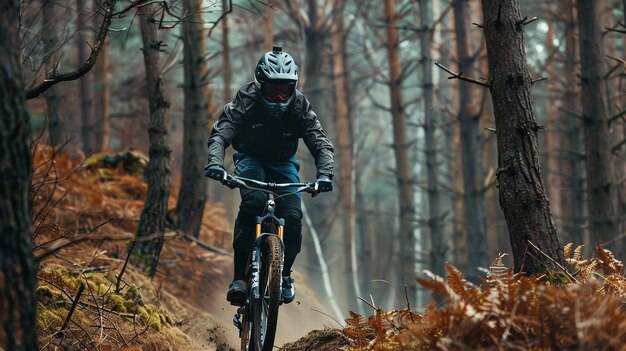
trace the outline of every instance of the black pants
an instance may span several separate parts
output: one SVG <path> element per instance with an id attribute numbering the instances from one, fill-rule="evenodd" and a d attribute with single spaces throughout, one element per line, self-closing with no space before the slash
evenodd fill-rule
<path id="1" fill-rule="evenodd" d="M 262 216 L 267 200 L 267 193 L 248 189 L 240 189 L 241 202 L 234 230 L 233 246 L 234 250 L 234 279 L 245 279 L 245 273 L 247 262 L 255 237 L 255 216 Z M 298 172 L 300 167 L 295 157 L 282 161 L 263 161 L 253 156 L 237 152 L 234 156 L 235 164 L 235 175 L 247 178 L 276 183 L 299 182 Z M 302 223 L 301 195 L 295 194 L 283 196 L 276 199 L 276 216 L 285 220 L 285 231 L 283 239 L 285 247 L 285 258 L 283 275 L 289 276 L 295 259 L 301 248 L 302 236 Z M 295 189 L 286 189 L 283 193 L 291 192 Z"/>

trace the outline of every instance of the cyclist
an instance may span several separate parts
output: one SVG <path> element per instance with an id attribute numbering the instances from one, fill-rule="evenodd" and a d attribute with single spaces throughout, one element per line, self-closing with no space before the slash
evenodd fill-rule
<path id="1" fill-rule="evenodd" d="M 334 151 L 307 99 L 296 87 L 298 79 L 298 68 L 292 56 L 282 51 L 281 47 L 274 46 L 272 51 L 265 53 L 259 60 L 255 69 L 255 80 L 241 87 L 231 103 L 226 104 L 208 139 L 208 162 L 205 168 L 205 176 L 222 181 L 225 177 L 224 160 L 225 148 L 231 145 L 237 151 L 234 155 L 235 175 L 266 182 L 283 183 L 299 182 L 298 173 L 300 166 L 295 157 L 298 142 L 301 137 L 316 160 L 318 192 L 332 191 L 333 184 Z M 241 305 L 245 302 L 246 290 L 245 274 L 248 256 L 253 244 L 255 217 L 262 213 L 267 197 L 263 192 L 247 189 L 240 189 L 241 202 L 234 228 L 233 246 L 234 250 L 234 276 L 227 293 L 227 300 L 234 305 Z M 284 303 L 291 303 L 295 297 L 294 281 L 290 271 L 301 246 L 302 213 L 300 193 L 277 198 L 276 215 L 285 219 L 285 256 L 281 289 Z"/>

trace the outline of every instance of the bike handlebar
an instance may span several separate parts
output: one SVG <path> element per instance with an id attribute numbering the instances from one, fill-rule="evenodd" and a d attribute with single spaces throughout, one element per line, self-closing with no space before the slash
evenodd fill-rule
<path id="1" fill-rule="evenodd" d="M 273 193 L 278 190 L 296 187 L 298 189 L 293 193 L 305 192 L 313 194 L 318 194 L 317 184 L 316 182 L 308 183 L 280 183 L 264 182 L 252 179 L 231 175 L 225 172 L 224 171 L 224 176 L 221 180 L 222 184 L 232 188 L 243 188 Z"/>

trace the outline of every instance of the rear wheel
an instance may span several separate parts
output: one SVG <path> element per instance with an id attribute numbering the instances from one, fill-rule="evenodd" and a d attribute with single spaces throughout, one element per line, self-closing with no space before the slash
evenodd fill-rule
<path id="1" fill-rule="evenodd" d="M 260 300 L 255 302 L 253 306 L 254 312 L 254 338 L 256 342 L 257 351 L 271 351 L 273 348 L 278 317 L 278 311 L 280 302 L 281 290 L 282 250 L 279 237 L 272 235 L 268 235 L 263 242 L 261 252 L 259 283 Z"/>

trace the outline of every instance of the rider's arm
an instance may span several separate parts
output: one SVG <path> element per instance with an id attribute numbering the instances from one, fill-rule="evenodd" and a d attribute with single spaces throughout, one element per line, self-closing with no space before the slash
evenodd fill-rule
<path id="1" fill-rule="evenodd" d="M 315 113 L 311 108 L 310 103 L 302 96 L 304 100 L 303 106 L 304 110 L 302 115 L 302 138 L 310 152 L 314 156 L 317 170 L 317 177 L 325 175 L 332 179 L 334 166 L 334 152 L 333 145 L 325 134 Z"/>
<path id="2" fill-rule="evenodd" d="M 243 117 L 245 113 L 245 105 L 242 101 L 243 96 L 240 90 L 232 103 L 226 104 L 220 116 L 214 125 L 210 136 L 208 139 L 208 160 L 207 167 L 214 166 L 224 167 L 224 160 L 225 150 L 234 140 L 243 121 Z"/>

